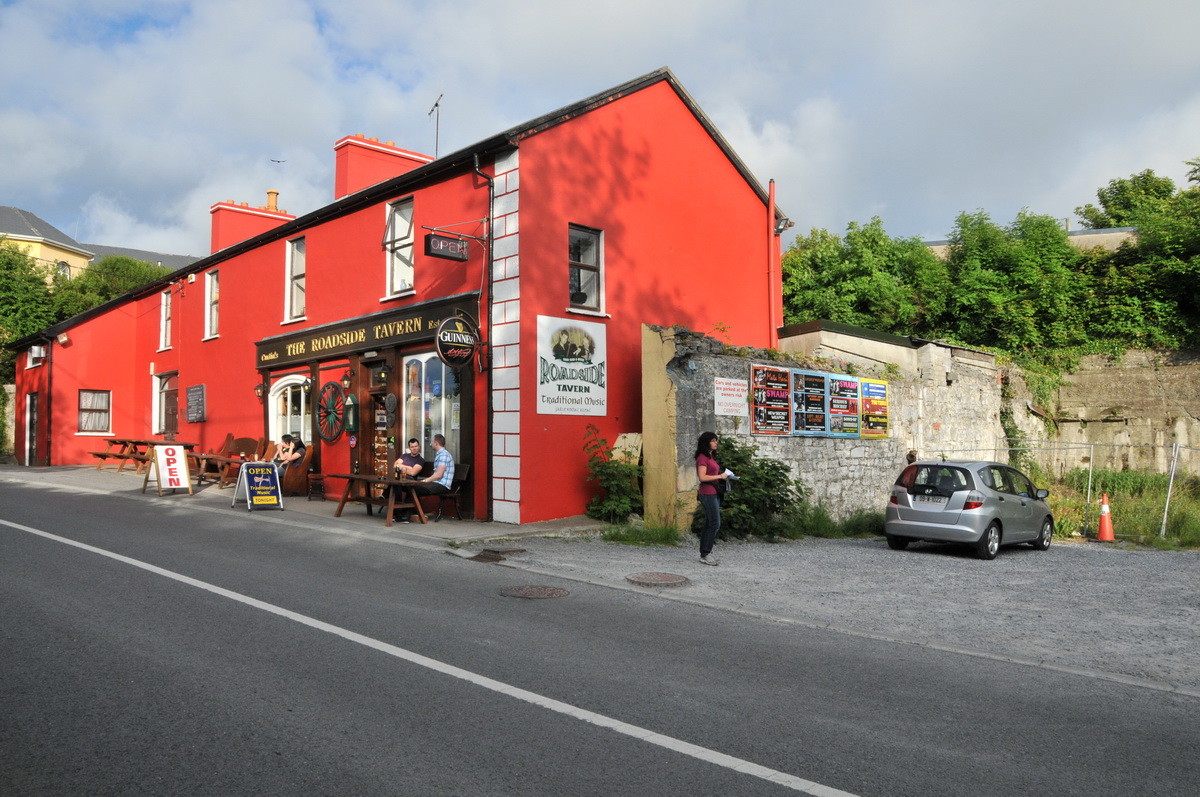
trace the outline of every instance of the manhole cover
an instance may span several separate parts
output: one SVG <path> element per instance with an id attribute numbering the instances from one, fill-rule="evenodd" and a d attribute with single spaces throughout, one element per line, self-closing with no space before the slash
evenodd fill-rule
<path id="1" fill-rule="evenodd" d="M 639 586 L 656 587 L 671 587 L 688 585 L 690 581 L 687 577 L 675 574 L 659 572 L 643 572 L 626 576 L 626 580 Z"/>
<path id="2" fill-rule="evenodd" d="M 569 593 L 567 590 L 559 588 L 542 586 L 521 586 L 501 590 L 500 594 L 504 596 L 531 599 L 554 598 L 567 596 Z"/>

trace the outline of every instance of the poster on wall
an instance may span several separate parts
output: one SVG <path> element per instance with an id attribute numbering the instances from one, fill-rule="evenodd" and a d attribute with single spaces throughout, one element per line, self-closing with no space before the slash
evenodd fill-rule
<path id="1" fill-rule="evenodd" d="M 751 433 L 763 435 L 782 435 L 791 433 L 791 370 L 765 366 L 751 365 Z"/>
<path id="2" fill-rule="evenodd" d="M 888 383 L 884 381 L 864 378 L 861 382 L 861 438 L 885 438 L 889 436 L 889 406 Z"/>
<path id="3" fill-rule="evenodd" d="M 537 413 L 542 414 L 602 416 L 607 415 L 607 370 L 606 327 L 601 324 L 571 319 L 537 316 L 538 381 L 537 386 Z"/>
<path id="4" fill-rule="evenodd" d="M 817 372 L 794 370 L 792 374 L 793 396 L 792 406 L 793 418 L 793 434 L 811 436 L 824 435 L 828 432 L 827 375 Z"/>
<path id="5" fill-rule="evenodd" d="M 749 413 L 749 383 L 744 380 L 730 379 L 719 377 L 714 377 L 713 391 L 714 395 L 714 414 L 718 416 L 725 416 L 746 417 Z"/>
<path id="6" fill-rule="evenodd" d="M 832 437 L 858 437 L 860 433 L 859 399 L 860 382 L 858 378 L 839 375 L 831 375 L 828 380 L 828 434 Z"/>

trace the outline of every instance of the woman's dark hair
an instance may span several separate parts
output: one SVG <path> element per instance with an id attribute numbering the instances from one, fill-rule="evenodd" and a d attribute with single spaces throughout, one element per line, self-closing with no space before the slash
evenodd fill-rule
<path id="1" fill-rule="evenodd" d="M 705 455 L 706 456 L 711 456 L 710 443 L 718 438 L 715 432 L 707 431 L 700 435 L 697 443 L 697 447 L 695 456 Z"/>

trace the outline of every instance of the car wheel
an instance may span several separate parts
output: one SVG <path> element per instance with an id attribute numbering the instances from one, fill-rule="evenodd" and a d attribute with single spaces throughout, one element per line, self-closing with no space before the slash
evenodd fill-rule
<path id="1" fill-rule="evenodd" d="M 999 526 L 994 520 L 986 529 L 975 545 L 977 557 L 984 560 L 990 560 L 994 559 L 999 550 L 1001 539 L 1001 532 Z"/>
<path id="2" fill-rule="evenodd" d="M 902 550 L 906 549 L 910 542 L 909 538 L 900 537 L 893 535 L 886 535 L 888 547 L 893 550 Z"/>
<path id="3" fill-rule="evenodd" d="M 1030 544 L 1036 549 L 1042 551 L 1048 550 L 1051 544 L 1053 533 L 1053 523 L 1050 518 L 1046 518 L 1043 522 L 1038 538 Z"/>

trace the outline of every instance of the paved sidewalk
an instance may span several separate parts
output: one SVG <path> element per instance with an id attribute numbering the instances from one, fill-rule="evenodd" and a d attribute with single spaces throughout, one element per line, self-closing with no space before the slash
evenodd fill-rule
<path id="1" fill-rule="evenodd" d="M 304 497 L 284 496 L 282 510 L 259 510 L 258 515 L 317 527 L 383 535 L 401 540 L 443 546 L 450 543 L 465 544 L 503 538 L 597 532 L 605 525 L 584 516 L 520 525 L 446 518 L 425 524 L 394 523 L 388 528 L 378 508 L 369 516 L 364 504 L 347 503 L 340 518 L 334 517 L 344 484 L 343 480 L 329 479 L 327 483 L 328 499 L 307 501 Z M 112 466 L 99 471 L 93 466 L 21 467 L 13 465 L 0 465 L 0 480 L 66 488 L 79 492 L 95 491 L 143 498 L 144 476 L 128 471 L 118 473 Z M 216 511 L 247 512 L 244 501 L 233 507 L 234 490 L 232 486 L 220 489 L 210 482 L 198 487 L 193 484 L 194 493 L 166 491 L 160 500 L 156 485 L 152 482 L 146 487 L 144 497 L 159 500 L 185 502 Z"/>

